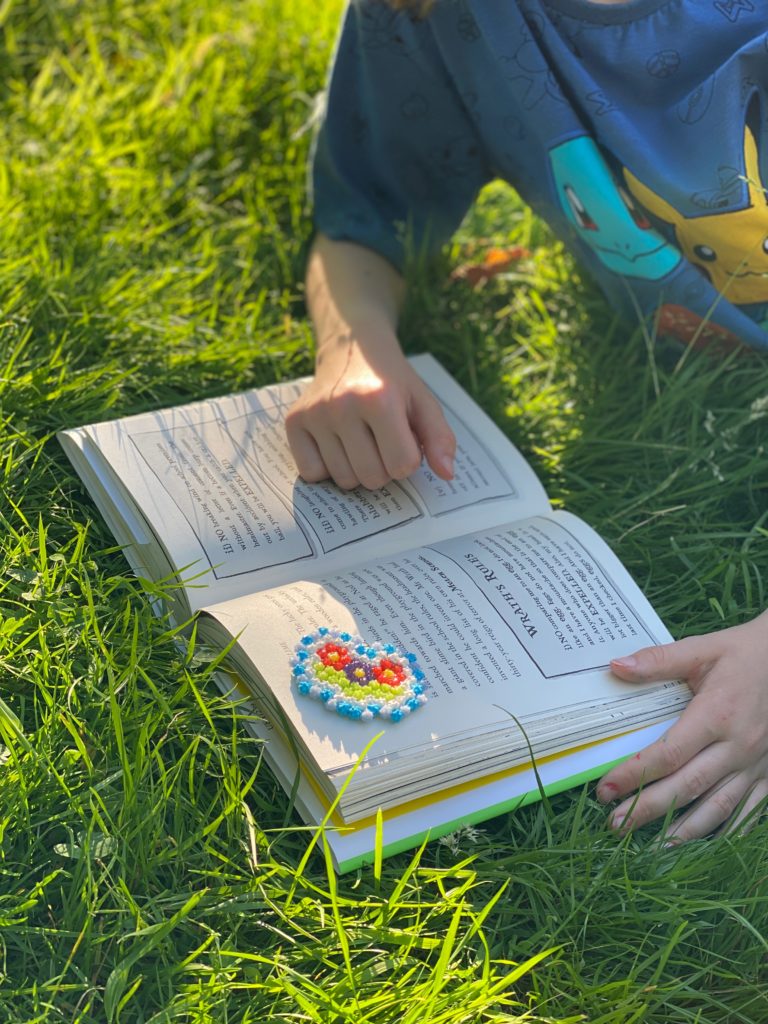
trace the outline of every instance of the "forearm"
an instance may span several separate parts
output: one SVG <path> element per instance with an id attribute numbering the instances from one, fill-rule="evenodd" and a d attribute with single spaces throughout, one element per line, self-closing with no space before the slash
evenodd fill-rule
<path id="1" fill-rule="evenodd" d="M 375 252 L 352 242 L 336 241 L 319 234 L 311 250 L 306 277 L 307 303 L 315 331 L 318 368 L 324 359 L 353 342 L 366 348 L 397 347 L 396 331 L 398 317 L 406 289 L 403 278 L 387 260 Z"/>

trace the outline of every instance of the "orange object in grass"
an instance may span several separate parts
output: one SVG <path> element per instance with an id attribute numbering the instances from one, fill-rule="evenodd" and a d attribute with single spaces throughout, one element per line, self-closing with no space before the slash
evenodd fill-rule
<path id="1" fill-rule="evenodd" d="M 462 280 L 474 287 L 484 281 L 489 280 L 501 273 L 519 260 L 530 256 L 530 252 L 526 247 L 518 245 L 504 248 L 494 247 L 489 250 L 481 262 L 468 262 L 455 269 L 451 275 L 451 280 Z"/>

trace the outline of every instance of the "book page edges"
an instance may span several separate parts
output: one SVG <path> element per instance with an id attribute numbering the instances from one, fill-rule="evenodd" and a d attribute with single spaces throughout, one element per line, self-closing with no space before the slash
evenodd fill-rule
<path id="1" fill-rule="evenodd" d="M 612 767 L 663 734 L 673 719 L 657 723 L 543 757 L 534 766 L 530 763 L 445 789 L 438 794 L 418 798 L 381 812 L 384 825 L 383 856 L 387 857 L 417 846 L 426 838 L 434 839 L 449 834 L 464 825 L 475 824 L 518 809 L 541 798 L 541 793 L 551 796 L 600 777 Z M 288 741 L 272 722 L 270 729 L 248 722 L 249 731 L 264 741 L 267 761 L 286 792 L 296 791 L 296 807 L 305 823 L 316 828 L 327 815 L 330 824 L 325 826 L 324 833 L 338 872 L 343 873 L 373 862 L 376 837 L 376 814 L 346 823 L 338 812 L 328 814 L 331 804 L 309 772 L 303 770 Z M 247 685 L 230 673 L 219 673 L 219 684 L 222 691 L 251 703 L 252 697 Z M 422 826 L 419 820 L 427 817 L 428 822 Z M 541 783 L 541 791 L 536 780 L 537 772 Z M 515 792 L 505 792 L 511 784 Z"/>

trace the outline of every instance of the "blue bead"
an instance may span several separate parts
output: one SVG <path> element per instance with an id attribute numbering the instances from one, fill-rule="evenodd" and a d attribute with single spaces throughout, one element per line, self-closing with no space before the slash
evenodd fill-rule
<path id="1" fill-rule="evenodd" d="M 403 713 L 401 709 L 396 708 L 391 711 L 391 720 L 396 722 L 402 719 Z"/>
<path id="2" fill-rule="evenodd" d="M 407 660 L 411 663 L 413 663 L 417 661 L 417 657 L 415 654 L 411 653 L 406 653 L 405 656 L 406 660 Z"/>
<path id="3" fill-rule="evenodd" d="M 326 627 L 320 627 L 318 631 L 321 637 L 322 636 L 326 636 L 330 630 Z"/>
<path id="4" fill-rule="evenodd" d="M 310 687 L 310 683 L 307 681 L 303 681 L 298 684 L 298 688 L 301 694 L 305 694 L 309 693 Z"/>
<path id="5" fill-rule="evenodd" d="M 306 651 L 301 650 L 297 652 L 297 658 L 303 661 L 309 658 L 309 653 Z"/>
<path id="6" fill-rule="evenodd" d="M 297 677 L 305 674 L 305 670 L 303 666 L 298 665 L 293 668 L 293 675 Z"/>
<path id="7" fill-rule="evenodd" d="M 314 640 L 314 637 L 310 635 L 307 635 L 301 638 L 301 643 L 306 646 L 308 646 L 312 644 Z"/>
<path id="8" fill-rule="evenodd" d="M 347 632 L 343 632 L 339 634 L 342 641 L 347 642 L 351 639 L 351 635 Z"/>
<path id="9" fill-rule="evenodd" d="M 369 658 L 375 658 L 377 653 L 375 649 L 373 648 L 368 648 L 365 652 Z"/>
<path id="10" fill-rule="evenodd" d="M 380 706 L 376 704 L 367 704 L 367 710 L 371 711 L 374 715 L 378 715 L 380 710 Z"/>
<path id="11" fill-rule="evenodd" d="M 329 688 L 324 688 L 319 695 L 324 702 L 329 700 L 333 695 L 333 690 Z"/>
<path id="12" fill-rule="evenodd" d="M 357 653 L 362 655 L 366 653 L 366 649 L 364 645 L 358 645 L 355 649 Z"/>
<path id="13" fill-rule="evenodd" d="M 410 698 L 407 702 L 407 706 L 414 710 L 418 709 L 420 705 L 418 700 L 414 698 Z"/>
<path id="14" fill-rule="evenodd" d="M 358 707 L 353 707 L 350 712 L 350 716 L 354 719 L 359 719 L 362 714 L 362 709 Z"/>
<path id="15" fill-rule="evenodd" d="M 423 687 L 417 684 L 413 684 L 412 689 L 413 693 L 418 695 L 423 693 Z"/>
<path id="16" fill-rule="evenodd" d="M 389 654 L 394 653 L 396 649 L 395 645 L 388 643 L 384 645 L 384 651 Z"/>
<path id="17" fill-rule="evenodd" d="M 425 674 L 422 670 L 417 668 L 413 673 L 415 678 L 420 681 L 425 678 Z"/>

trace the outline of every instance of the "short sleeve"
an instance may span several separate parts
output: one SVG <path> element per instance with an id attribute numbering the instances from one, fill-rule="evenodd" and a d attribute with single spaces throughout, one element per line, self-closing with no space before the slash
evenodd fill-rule
<path id="1" fill-rule="evenodd" d="M 401 270 L 408 257 L 430 255 L 454 233 L 481 186 L 492 177 L 482 144 L 462 102 L 460 88 L 446 70 L 426 18 L 422 20 L 392 10 L 384 0 L 352 0 L 345 14 L 328 85 L 325 115 L 313 149 L 312 188 L 316 229 L 332 238 L 353 241 L 377 251 Z"/>

